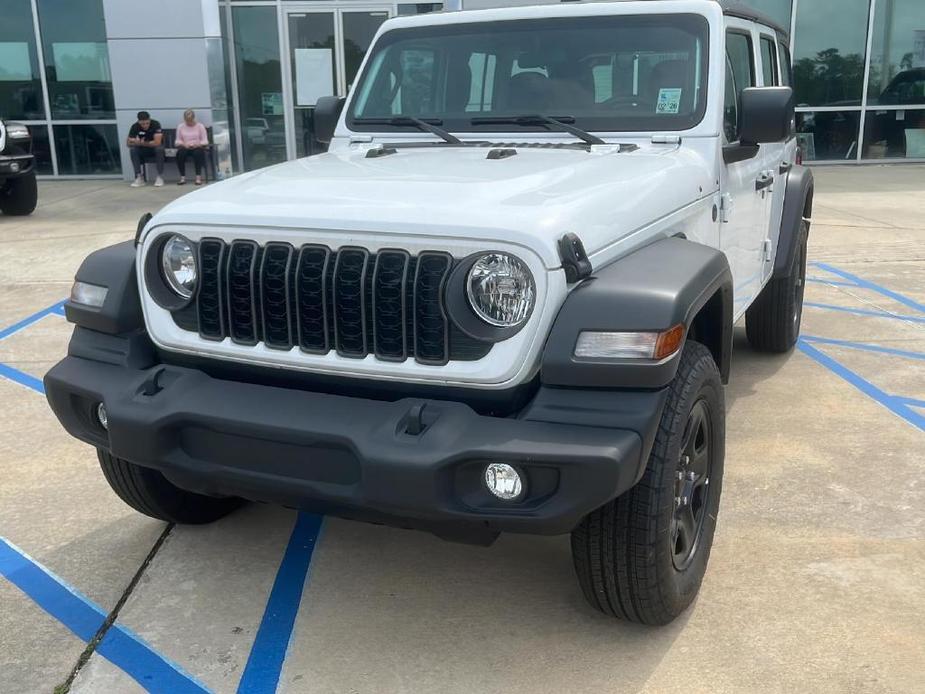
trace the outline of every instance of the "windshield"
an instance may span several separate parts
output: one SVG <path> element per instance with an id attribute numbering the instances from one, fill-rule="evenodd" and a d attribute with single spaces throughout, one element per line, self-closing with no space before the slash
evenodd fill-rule
<path id="1" fill-rule="evenodd" d="M 500 129 L 496 119 L 537 114 L 565 119 L 584 130 L 611 131 L 659 131 L 687 129 L 697 124 L 705 114 L 708 24 L 700 15 L 650 15 L 582 17 L 426 26 L 388 31 L 376 42 L 359 82 L 346 120 L 349 128 L 361 131 L 409 131 L 386 121 L 398 117 L 411 117 L 429 121 L 449 131 L 510 131 L 510 124 Z M 516 124 L 523 130 L 546 130 L 541 122 L 529 121 Z"/>

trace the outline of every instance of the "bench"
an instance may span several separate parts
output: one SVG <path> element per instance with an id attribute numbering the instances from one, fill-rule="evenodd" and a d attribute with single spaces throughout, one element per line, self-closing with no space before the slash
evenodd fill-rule
<path id="1" fill-rule="evenodd" d="M 175 168 L 177 175 L 171 178 L 167 176 L 166 164 L 172 163 L 176 168 L 176 157 L 177 149 L 175 145 L 176 129 L 162 128 L 163 137 L 162 146 L 165 152 L 165 180 L 179 180 L 179 171 Z M 213 141 L 213 127 L 206 127 L 209 144 L 205 149 L 205 165 L 203 171 L 204 182 L 217 180 L 217 167 L 215 151 Z M 145 161 L 142 167 L 144 181 L 149 181 L 148 167 L 155 167 L 155 162 Z M 194 175 L 193 161 L 187 160 L 187 175 Z"/>

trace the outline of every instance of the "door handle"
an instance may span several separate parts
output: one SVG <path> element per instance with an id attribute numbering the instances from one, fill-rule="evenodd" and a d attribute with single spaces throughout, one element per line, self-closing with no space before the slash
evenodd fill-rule
<path id="1" fill-rule="evenodd" d="M 762 173 L 756 181 L 756 191 L 761 191 L 769 187 L 773 184 L 774 178 L 773 176 L 767 173 Z"/>
<path id="2" fill-rule="evenodd" d="M 786 174 L 793 168 L 793 164 L 789 162 L 782 162 L 779 167 L 779 174 L 782 175 Z"/>

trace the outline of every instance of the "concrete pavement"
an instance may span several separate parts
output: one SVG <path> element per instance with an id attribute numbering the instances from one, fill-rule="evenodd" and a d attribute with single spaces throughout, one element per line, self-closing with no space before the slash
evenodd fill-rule
<path id="1" fill-rule="evenodd" d="M 0 537 L 15 546 L 0 563 L 21 550 L 71 588 L 50 602 L 23 578 L 20 583 L 0 577 L 0 692 L 47 692 L 69 680 L 89 642 L 66 625 L 76 611 L 94 605 L 104 617 L 122 602 L 115 624 L 73 677 L 71 692 L 235 691 L 243 680 L 253 692 L 271 687 L 274 657 L 282 658 L 278 689 L 285 692 L 792 692 L 906 692 L 920 689 L 925 647 L 925 491 L 920 455 L 925 430 L 925 166 L 816 168 L 817 187 L 802 343 L 793 353 L 775 358 L 753 353 L 739 328 L 729 388 L 725 482 L 716 539 L 703 589 L 692 609 L 668 628 L 650 629 L 608 620 L 585 606 L 572 572 L 567 538 L 503 537 L 489 549 L 445 543 L 429 535 L 326 518 L 319 536 L 298 527 L 292 511 L 253 504 L 209 527 L 173 527 L 158 546 L 165 525 L 132 512 L 108 489 L 91 448 L 67 437 L 32 384 L 65 352 L 70 326 L 54 311 L 0 338 L 0 496 Z M 159 207 L 189 188 L 131 189 L 121 182 L 42 182 L 39 209 L 29 218 L 0 217 L 0 331 L 64 299 L 80 259 L 95 248 L 132 237 L 139 214 Z M 302 587 L 298 564 L 310 561 L 308 579 Z"/>

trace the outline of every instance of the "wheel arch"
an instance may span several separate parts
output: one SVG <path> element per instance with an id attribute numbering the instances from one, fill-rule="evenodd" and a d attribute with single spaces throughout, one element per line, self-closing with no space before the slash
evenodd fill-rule
<path id="1" fill-rule="evenodd" d="M 670 383 L 676 373 L 680 352 L 660 362 L 647 362 L 637 359 L 578 359 L 573 355 L 579 332 L 588 330 L 621 332 L 664 331 L 679 324 L 684 324 L 688 338 L 703 342 L 714 357 L 724 382 L 728 380 L 732 340 L 732 278 L 727 259 L 721 251 L 680 237 L 662 238 L 596 271 L 569 294 L 554 322 L 542 355 L 541 382 L 552 386 L 598 388 L 660 388 Z"/>
<path id="2" fill-rule="evenodd" d="M 814 191 L 814 178 L 811 169 L 801 166 L 794 166 L 788 174 L 785 186 L 785 197 L 772 278 L 786 277 L 792 264 L 794 255 L 799 244 L 802 223 L 805 218 L 808 224 L 812 214 Z"/>

